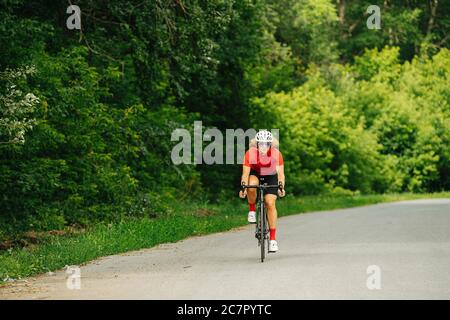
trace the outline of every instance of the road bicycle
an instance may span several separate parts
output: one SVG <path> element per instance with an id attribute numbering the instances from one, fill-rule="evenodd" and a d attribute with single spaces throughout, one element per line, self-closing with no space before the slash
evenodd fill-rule
<path id="1" fill-rule="evenodd" d="M 261 252 L 261 262 L 264 262 L 265 256 L 265 245 L 267 241 L 267 248 L 269 248 L 269 243 L 270 239 L 268 235 L 269 234 L 269 230 L 267 214 L 267 209 L 265 205 L 264 198 L 265 193 L 268 188 L 278 188 L 279 190 L 283 190 L 283 187 L 280 181 L 279 185 L 269 185 L 265 184 L 259 185 L 241 185 L 241 190 L 253 188 L 257 189 L 258 194 L 257 199 L 258 204 L 257 215 L 258 216 L 255 233 L 255 236 L 258 241 L 258 246 L 260 246 Z"/>

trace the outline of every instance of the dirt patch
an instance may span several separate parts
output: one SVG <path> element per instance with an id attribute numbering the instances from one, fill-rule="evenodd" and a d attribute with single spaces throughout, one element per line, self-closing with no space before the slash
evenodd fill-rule
<path id="1" fill-rule="evenodd" d="M 14 245 L 15 244 L 11 241 L 7 240 L 8 241 L 4 241 L 0 242 L 0 250 L 7 250 L 13 247 Z"/>
<path id="2" fill-rule="evenodd" d="M 85 232 L 84 228 L 68 227 L 63 230 L 56 230 L 44 231 L 40 232 L 31 230 L 23 233 L 15 239 L 5 239 L 0 242 L 0 251 L 10 249 L 16 247 L 31 247 L 36 245 L 42 243 L 51 236 L 67 236 L 79 234 Z"/>
<path id="3" fill-rule="evenodd" d="M 198 208 L 194 213 L 195 216 L 200 217 L 206 217 L 211 216 L 216 214 L 216 212 L 212 210 L 204 208 Z"/>

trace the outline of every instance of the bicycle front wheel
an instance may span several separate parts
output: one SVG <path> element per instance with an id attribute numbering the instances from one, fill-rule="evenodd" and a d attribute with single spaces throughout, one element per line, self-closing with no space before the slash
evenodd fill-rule
<path id="1" fill-rule="evenodd" d="M 260 224 L 261 228 L 260 229 L 261 257 L 261 262 L 264 262 L 265 256 L 265 250 L 266 226 L 267 222 L 266 215 L 266 209 L 264 205 L 261 205 L 259 218 L 260 220 Z"/>

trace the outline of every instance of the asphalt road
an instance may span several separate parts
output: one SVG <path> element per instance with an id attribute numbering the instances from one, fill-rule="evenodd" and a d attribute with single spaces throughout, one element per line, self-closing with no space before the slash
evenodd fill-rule
<path id="1" fill-rule="evenodd" d="M 153 248 L 102 258 L 81 267 L 81 289 L 69 289 L 65 270 L 14 283 L 0 289 L 0 299 L 450 299 L 450 199 L 435 199 L 381 204 L 356 208 L 310 213 L 280 218 L 277 233 L 280 251 L 269 255 L 264 263 L 260 263 L 253 225 L 233 230 L 229 232 L 190 238 L 177 243 L 161 245 Z M 77 282 L 69 279 L 69 283 L 76 286 Z"/>

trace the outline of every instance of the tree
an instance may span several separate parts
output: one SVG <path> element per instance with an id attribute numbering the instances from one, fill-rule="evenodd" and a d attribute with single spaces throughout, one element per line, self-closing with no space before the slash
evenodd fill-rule
<path id="1" fill-rule="evenodd" d="M 0 145 L 5 144 L 23 144 L 25 141 L 25 136 L 26 132 L 32 129 L 36 122 L 32 116 L 36 106 L 40 100 L 32 93 L 23 93 L 19 88 L 19 82 L 24 80 L 35 73 L 35 67 L 24 67 L 24 68 L 13 70 L 7 70 L 0 73 L 0 79 L 4 83 L 4 87 L 0 92 Z"/>

